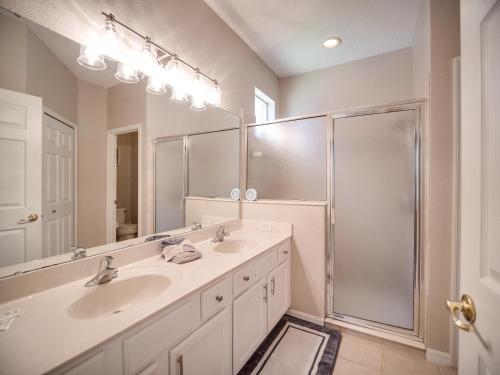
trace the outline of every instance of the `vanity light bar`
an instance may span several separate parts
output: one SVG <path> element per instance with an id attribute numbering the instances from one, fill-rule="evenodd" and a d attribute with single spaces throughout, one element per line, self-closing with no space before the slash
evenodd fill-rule
<path id="1" fill-rule="evenodd" d="M 158 62 L 168 57 L 175 58 L 186 66 L 190 68 L 193 72 L 197 72 L 202 75 L 209 80 L 216 84 L 219 82 L 216 79 L 212 78 L 208 75 L 199 70 L 199 69 L 180 57 L 176 54 L 170 51 L 153 41 L 147 36 L 143 35 L 120 21 L 111 13 L 101 12 L 102 15 L 106 17 L 106 19 L 114 23 L 119 25 L 130 32 L 134 34 L 140 38 L 154 46 L 158 51 L 162 52 L 163 56 L 158 56 Z"/>
<path id="2" fill-rule="evenodd" d="M 143 79 L 147 79 L 146 91 L 151 94 L 162 95 L 167 93 L 167 86 L 171 89 L 171 101 L 178 103 L 185 103 L 191 98 L 190 108 L 197 111 L 204 111 L 207 106 L 216 107 L 221 107 L 221 92 L 218 81 L 204 73 L 179 56 L 156 43 L 150 37 L 143 35 L 115 18 L 114 14 L 102 12 L 105 22 L 98 35 L 88 39 L 90 43 L 80 46 L 80 54 L 77 60 L 80 65 L 93 70 L 103 70 L 107 68 L 105 59 L 118 62 L 118 67 L 114 77 L 123 83 L 136 83 Z M 117 25 L 142 40 L 142 46 L 140 47 L 130 39 L 125 37 L 122 32 L 117 30 Z M 166 58 L 170 59 L 165 63 L 161 62 Z"/>

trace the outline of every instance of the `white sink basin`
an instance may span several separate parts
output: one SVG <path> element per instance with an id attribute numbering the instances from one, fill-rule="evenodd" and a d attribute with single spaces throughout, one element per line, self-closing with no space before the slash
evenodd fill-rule
<path id="1" fill-rule="evenodd" d="M 225 239 L 224 241 L 216 244 L 213 249 L 216 252 L 228 254 L 226 253 L 238 253 L 242 252 L 251 247 L 253 243 L 252 241 L 237 239 Z"/>
<path id="2" fill-rule="evenodd" d="M 126 310 L 140 306 L 153 300 L 164 292 L 170 286 L 172 282 L 171 278 L 158 273 L 150 273 L 142 274 L 135 271 L 122 271 L 118 270 L 118 278 L 108 283 L 90 287 L 87 293 L 75 301 L 68 309 L 68 313 L 72 318 L 81 319 L 92 319 L 99 318 L 119 313 Z"/>

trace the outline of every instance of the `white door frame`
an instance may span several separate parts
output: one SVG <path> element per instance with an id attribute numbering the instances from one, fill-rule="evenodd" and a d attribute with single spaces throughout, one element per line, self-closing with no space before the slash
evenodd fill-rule
<path id="1" fill-rule="evenodd" d="M 142 124 L 139 123 L 131 125 L 107 130 L 107 148 L 106 171 L 106 243 L 112 243 L 116 242 L 116 208 L 114 202 L 116 198 L 116 140 L 118 135 L 128 133 L 137 132 L 138 136 L 138 200 L 138 237 L 142 236 L 143 213 L 142 206 Z"/>
<path id="2" fill-rule="evenodd" d="M 460 295 L 460 281 L 459 277 L 460 255 L 460 224 L 459 220 L 460 210 L 460 57 L 454 57 L 452 61 L 452 67 L 453 75 L 452 79 L 453 91 L 453 152 L 452 165 L 453 181 L 452 204 L 452 213 L 453 223 L 452 227 L 451 266 L 451 271 L 450 300 L 458 300 Z M 454 367 L 458 367 L 458 333 L 450 319 L 450 355 L 449 364 Z"/>
<path id="3" fill-rule="evenodd" d="M 73 213 L 73 246 L 78 246 L 77 215 L 77 209 L 78 205 L 77 198 L 77 170 L 78 140 L 78 124 L 75 123 L 67 119 L 61 115 L 47 107 L 43 105 L 43 114 L 46 114 L 72 128 L 74 132 L 73 147 Z M 42 140 L 42 148 L 43 146 L 44 140 Z M 44 126 L 42 120 L 42 128 Z M 43 237 L 43 230 L 42 235 Z M 43 205 L 43 199 L 42 202 Z"/>

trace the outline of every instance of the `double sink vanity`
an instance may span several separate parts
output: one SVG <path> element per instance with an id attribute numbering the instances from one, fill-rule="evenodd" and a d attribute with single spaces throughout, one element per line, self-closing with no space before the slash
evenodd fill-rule
<path id="1" fill-rule="evenodd" d="M 116 277 L 109 282 L 87 287 L 85 285 L 95 274 L 104 257 L 93 257 L 58 266 L 59 277 L 57 281 L 46 279 L 55 277 L 41 269 L 18 277 L 30 278 L 29 283 L 48 286 L 0 305 L 0 314 L 18 308 L 21 315 L 7 331 L 0 332 L 0 374 L 33 374 L 46 373 L 80 375 L 89 374 L 234 374 L 238 372 L 290 306 L 290 241 L 292 234 L 291 224 L 263 223 L 256 221 L 238 220 L 225 225 L 230 235 L 221 242 L 211 242 L 217 227 L 211 227 L 185 235 L 202 253 L 202 258 L 180 265 L 161 259 L 160 239 L 106 254 L 107 268 L 115 267 Z M 79 279 L 71 272 L 76 263 L 81 263 Z"/>

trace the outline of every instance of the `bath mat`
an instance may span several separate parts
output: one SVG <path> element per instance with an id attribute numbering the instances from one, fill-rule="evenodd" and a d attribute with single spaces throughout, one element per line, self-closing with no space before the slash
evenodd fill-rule
<path id="1" fill-rule="evenodd" d="M 278 323 L 239 372 L 240 375 L 269 375 L 297 375 L 308 374 L 331 375 L 334 367 L 338 352 L 341 336 L 340 332 L 293 317 L 285 315 Z"/>

